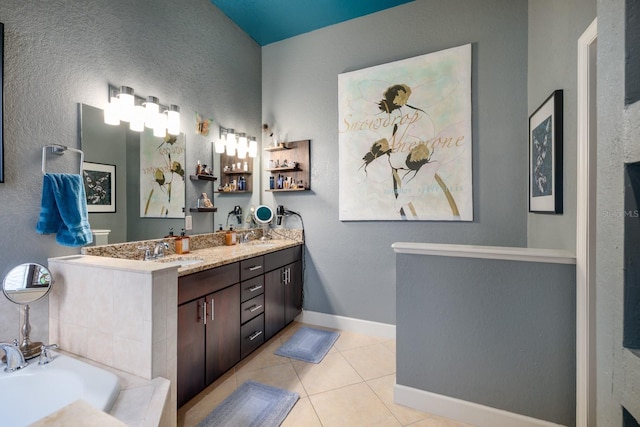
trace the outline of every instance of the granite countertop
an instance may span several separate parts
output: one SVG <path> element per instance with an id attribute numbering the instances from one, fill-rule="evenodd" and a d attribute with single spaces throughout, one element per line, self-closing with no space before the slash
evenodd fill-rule
<path id="1" fill-rule="evenodd" d="M 275 239 L 264 241 L 256 241 L 248 243 L 229 246 L 218 246 L 194 250 L 186 254 L 181 255 L 175 254 L 167 256 L 154 262 L 160 264 L 174 265 L 173 262 L 185 261 L 204 260 L 200 263 L 178 267 L 178 277 L 183 276 L 247 259 L 288 248 L 297 246 L 301 244 L 299 241 L 286 239 Z"/>
<path id="2" fill-rule="evenodd" d="M 302 230 L 292 229 L 285 229 L 271 230 L 271 239 L 262 240 L 262 230 L 254 229 L 255 238 L 247 243 L 228 246 L 224 245 L 224 232 L 209 233 L 190 236 L 191 251 L 187 254 L 175 254 L 175 241 L 170 238 L 124 243 L 82 248 L 82 256 L 75 256 L 63 257 L 63 260 L 78 263 L 97 265 L 106 268 L 130 269 L 138 271 L 155 271 L 177 267 L 179 277 L 236 262 L 303 244 L 303 237 Z M 138 247 L 147 246 L 152 247 L 159 242 L 165 242 L 170 246 L 165 251 L 165 256 L 161 259 L 149 261 L 142 261 L 143 253 Z M 242 235 L 246 230 L 237 233 Z M 186 261 L 185 265 L 179 262 Z"/>

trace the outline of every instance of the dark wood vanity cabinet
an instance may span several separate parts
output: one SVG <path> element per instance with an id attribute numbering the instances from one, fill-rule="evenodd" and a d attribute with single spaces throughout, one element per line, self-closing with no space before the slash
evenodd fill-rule
<path id="1" fill-rule="evenodd" d="M 183 405 L 292 321 L 302 310 L 302 245 L 282 250 L 200 272 L 180 277 L 178 281 L 178 312 L 177 379 L 178 407 Z"/>
<path id="2" fill-rule="evenodd" d="M 240 360 L 240 291 L 238 262 L 229 265 L 178 278 L 178 299 L 177 378 L 178 406 L 181 406 L 232 367 Z"/>
<path id="3" fill-rule="evenodd" d="M 265 255 L 265 268 L 267 272 L 265 276 L 265 340 L 269 339 L 292 321 L 302 310 L 302 273 L 301 246 L 295 247 Z"/>

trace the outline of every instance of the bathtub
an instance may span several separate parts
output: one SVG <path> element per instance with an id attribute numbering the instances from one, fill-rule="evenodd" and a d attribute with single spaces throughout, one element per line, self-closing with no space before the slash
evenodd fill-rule
<path id="1" fill-rule="evenodd" d="M 102 411 L 109 412 L 120 391 L 118 377 L 111 373 L 68 356 L 53 352 L 54 359 L 48 365 L 38 365 L 38 358 L 32 359 L 27 367 L 12 373 L 4 372 L 4 364 L 0 364 L 0 424 L 8 426 L 26 426 L 50 414 L 75 401 L 80 399 Z"/>

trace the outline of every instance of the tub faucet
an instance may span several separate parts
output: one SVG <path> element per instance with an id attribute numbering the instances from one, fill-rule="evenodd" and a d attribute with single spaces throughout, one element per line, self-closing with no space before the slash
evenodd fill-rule
<path id="1" fill-rule="evenodd" d="M 6 365 L 5 372 L 11 373 L 23 368 L 29 364 L 25 360 L 23 355 L 18 346 L 17 339 L 12 343 L 0 343 L 0 349 L 4 350 L 6 354 Z"/>

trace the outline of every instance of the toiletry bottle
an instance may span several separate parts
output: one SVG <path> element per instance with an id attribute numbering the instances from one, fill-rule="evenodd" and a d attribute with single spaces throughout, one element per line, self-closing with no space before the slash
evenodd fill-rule
<path id="1" fill-rule="evenodd" d="M 225 234 L 225 245 L 229 246 L 237 244 L 236 243 L 237 234 L 231 225 L 229 229 Z"/>
<path id="2" fill-rule="evenodd" d="M 166 236 L 164 237 L 167 238 L 175 238 L 173 229 L 172 226 L 169 230 L 169 234 Z"/>
<path id="3" fill-rule="evenodd" d="M 182 229 L 179 240 L 176 240 L 176 253 L 181 254 L 188 254 L 190 250 L 190 239 L 188 235 L 187 237 L 184 229 Z"/>
<path id="4" fill-rule="evenodd" d="M 275 190 L 275 180 L 274 176 L 270 176 L 269 181 L 269 188 L 273 190 L 274 188 Z"/>

